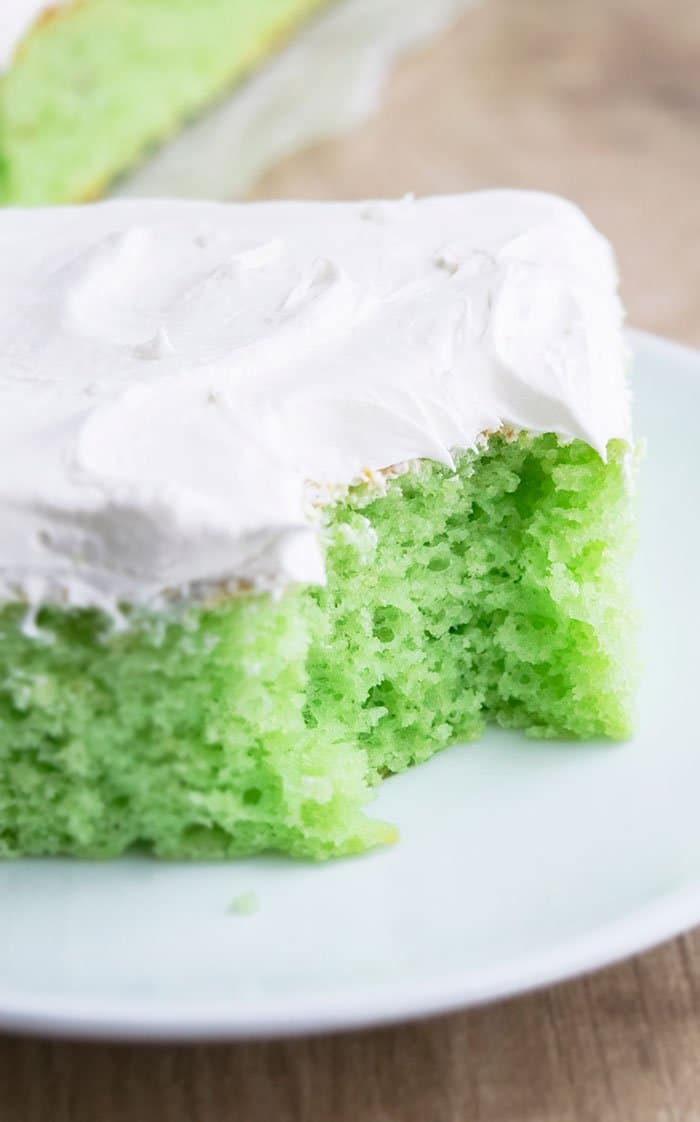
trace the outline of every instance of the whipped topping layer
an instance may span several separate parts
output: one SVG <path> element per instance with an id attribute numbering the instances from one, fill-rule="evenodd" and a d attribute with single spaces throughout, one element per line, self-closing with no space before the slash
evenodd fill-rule
<path id="1" fill-rule="evenodd" d="M 9 65 L 17 45 L 42 13 L 52 8 L 62 7 L 69 0 L 2 0 L 0 15 L 0 71 Z"/>
<path id="2" fill-rule="evenodd" d="M 114 613 L 120 602 L 158 604 L 165 598 L 242 580 L 264 588 L 324 580 L 319 530 L 309 515 L 309 485 L 349 484 L 363 473 L 424 457 L 450 465 L 453 450 L 475 446 L 481 434 L 505 426 L 584 439 L 604 456 L 608 439 L 629 436 L 629 409 L 615 264 L 609 245 L 571 203 L 538 193 L 494 191 L 461 196 L 391 202 L 226 204 L 161 201 L 114 202 L 79 208 L 0 211 L 0 598 L 97 606 Z"/>

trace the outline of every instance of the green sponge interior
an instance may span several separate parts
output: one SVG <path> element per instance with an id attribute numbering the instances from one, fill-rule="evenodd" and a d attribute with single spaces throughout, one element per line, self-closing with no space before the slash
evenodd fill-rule
<path id="1" fill-rule="evenodd" d="M 9 604 L 0 614 L 0 853 L 113 855 L 138 844 L 170 857 L 219 857 L 273 849 L 316 859 L 360 850 L 393 838 L 394 829 L 366 815 L 363 808 L 380 778 L 420 762 L 451 742 L 476 738 L 488 720 L 540 737 L 623 738 L 630 732 L 632 625 L 625 581 L 632 522 L 625 464 L 630 453 L 622 442 L 611 442 L 606 463 L 584 442 L 523 434 L 516 439 L 493 438 L 485 451 L 461 453 L 454 471 L 426 460 L 385 484 L 355 486 L 325 510 L 326 586 L 292 589 L 283 596 L 240 595 L 219 604 L 164 614 L 132 610 L 128 629 L 119 632 L 99 612 L 45 607 L 37 619 L 46 639 L 30 638 L 22 632 L 23 607 Z"/>

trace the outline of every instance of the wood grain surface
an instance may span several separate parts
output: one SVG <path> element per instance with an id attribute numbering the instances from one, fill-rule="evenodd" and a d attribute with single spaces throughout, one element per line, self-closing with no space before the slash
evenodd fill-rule
<path id="1" fill-rule="evenodd" d="M 700 1 L 686 0 L 486 0 L 429 50 L 403 64 L 392 78 L 380 114 L 356 133 L 288 160 L 258 186 L 257 196 L 344 197 L 468 189 L 496 184 L 546 188 L 578 200 L 617 246 L 631 322 L 700 345 Z M 0 1122 L 700 1122 L 700 933 L 695 933 L 621 966 L 517 1000 L 396 1029 L 293 1042 L 204 1046 L 110 1046 L 0 1038 Z"/>

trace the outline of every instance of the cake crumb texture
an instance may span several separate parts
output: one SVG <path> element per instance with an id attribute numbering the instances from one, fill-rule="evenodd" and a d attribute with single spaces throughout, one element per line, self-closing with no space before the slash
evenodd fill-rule
<path id="1" fill-rule="evenodd" d="M 9 603 L 0 612 L 0 855 L 67 854 L 109 858 L 137 845 L 170 858 L 219 858 L 271 850 L 320 859 L 357 852 L 396 839 L 396 829 L 364 813 L 379 780 L 420 762 L 450 743 L 478 738 L 488 720 L 538 737 L 622 739 L 631 733 L 634 622 L 627 591 L 627 565 L 633 534 L 626 442 L 611 441 L 606 462 L 586 443 L 523 433 L 515 439 L 492 438 L 485 451 L 460 453 L 454 470 L 427 460 L 388 482 L 385 495 L 362 483 L 324 509 L 327 585 L 291 588 L 280 598 L 244 594 L 214 607 L 196 606 L 169 615 L 132 608 L 127 631 L 116 631 L 98 610 L 44 607 L 37 617 L 43 640 L 23 633 L 24 606 Z"/>
<path id="2" fill-rule="evenodd" d="M 258 912 L 260 907 L 258 898 L 256 893 L 252 890 L 240 894 L 233 898 L 228 909 L 229 914 L 240 916 L 249 916 Z"/>

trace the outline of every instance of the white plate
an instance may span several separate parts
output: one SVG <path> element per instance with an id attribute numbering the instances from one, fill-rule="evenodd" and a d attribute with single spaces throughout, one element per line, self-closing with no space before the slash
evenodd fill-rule
<path id="1" fill-rule="evenodd" d="M 649 946 L 700 921 L 700 734 L 698 721 L 700 605 L 696 580 L 700 553 L 700 353 L 634 333 L 637 431 L 648 436 L 649 450 L 641 481 L 642 538 L 638 574 L 644 619 L 645 674 L 638 736 L 623 746 L 540 744 L 494 730 L 476 745 L 451 749 L 419 769 L 385 783 L 375 810 L 400 825 L 402 839 L 391 850 L 320 867 L 267 858 L 223 865 L 162 864 L 139 858 L 100 865 L 62 860 L 0 864 L 0 1025 L 46 1032 L 150 1038 L 240 1037 L 353 1027 L 421 1015 L 500 997 L 599 966 Z M 260 910 L 248 916 L 229 913 L 231 898 L 254 890 Z"/>

